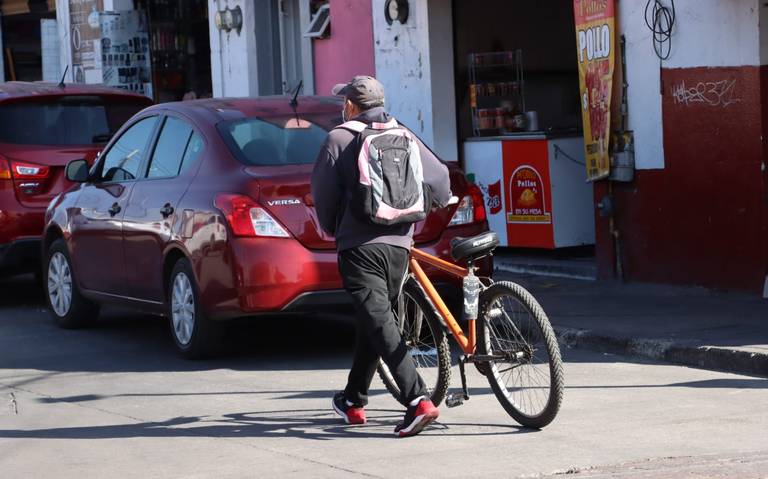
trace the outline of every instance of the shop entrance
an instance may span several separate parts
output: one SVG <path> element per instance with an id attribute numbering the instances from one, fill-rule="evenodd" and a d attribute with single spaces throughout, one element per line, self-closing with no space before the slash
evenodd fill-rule
<path id="1" fill-rule="evenodd" d="M 18 80 L 23 81 L 39 81 L 43 79 L 43 60 L 41 34 L 41 20 L 47 19 L 56 21 L 55 1 L 0 0 L 0 55 L 2 59 L 0 65 L 3 69 L 3 76 L 6 81 Z"/>
<path id="2" fill-rule="evenodd" d="M 480 3 L 463 0 L 453 0 L 453 12 L 457 123 L 463 165 L 467 174 L 483 189 L 491 228 L 498 233 L 505 246 L 529 253 L 550 251 L 549 256 L 562 256 L 566 251 L 594 254 L 595 231 L 592 183 L 586 183 L 581 117 L 576 40 L 572 0 L 554 0 L 546 2 L 510 2 L 506 0 L 488 0 Z"/>
<path id="3" fill-rule="evenodd" d="M 135 0 L 136 10 L 143 10 L 147 13 L 151 54 L 153 96 L 156 102 L 178 101 L 187 98 L 212 97 L 210 38 L 209 30 L 208 5 L 207 0 Z"/>

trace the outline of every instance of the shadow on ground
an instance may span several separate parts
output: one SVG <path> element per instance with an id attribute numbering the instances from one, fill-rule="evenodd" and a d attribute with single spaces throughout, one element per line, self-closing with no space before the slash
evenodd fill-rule
<path id="1" fill-rule="evenodd" d="M 301 410 L 277 410 L 226 414 L 222 417 L 178 417 L 159 422 L 56 428 L 29 430 L 0 430 L 0 438 L 23 439 L 97 439 L 194 437 L 239 438 L 289 437 L 316 440 L 331 440 L 344 437 L 367 438 L 393 437 L 392 429 L 402 417 L 402 410 L 367 409 L 368 423 L 364 426 L 356 426 L 340 423 L 339 418 L 326 410 L 305 409 Z M 444 424 L 437 422 L 423 432 L 422 436 L 432 435 L 449 436 L 484 436 L 536 432 L 513 424 L 481 424 L 459 423 Z"/>

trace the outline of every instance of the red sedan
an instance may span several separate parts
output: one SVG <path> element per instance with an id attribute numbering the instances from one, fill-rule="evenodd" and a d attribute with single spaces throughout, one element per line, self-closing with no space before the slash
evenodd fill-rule
<path id="1" fill-rule="evenodd" d="M 122 124 L 151 103 L 148 98 L 116 89 L 89 85 L 60 85 L 36 82 L 0 82 L 0 275 L 33 269 L 37 270 L 45 209 L 56 195 L 72 185 L 64 176 L 65 164 L 74 159 L 83 159 L 92 164 L 97 154 Z"/>
<path id="2" fill-rule="evenodd" d="M 320 230 L 310 195 L 310 177 L 315 158 L 329 130 L 340 123 L 341 102 L 336 98 L 300 97 L 294 108 L 284 96 L 250 99 L 211 99 L 151 106 L 130 120 L 107 146 L 92 169 L 83 160 L 69 163 L 66 175 L 79 185 L 55 198 L 47 210 L 44 246 L 47 295 L 54 318 L 63 327 L 80 327 L 96 319 L 100 303 L 117 303 L 168 316 L 175 345 L 184 356 L 195 357 L 208 353 L 217 341 L 218 320 L 266 313 L 300 311 L 347 301 L 339 277 L 334 241 Z M 450 258 L 449 242 L 453 237 L 475 235 L 488 230 L 481 191 L 465 179 L 459 168 L 451 167 L 452 191 L 462 199 L 459 204 L 434 212 L 416 228 L 416 245 L 446 259 Z M 488 261 L 481 266 L 487 275 L 492 265 Z"/>

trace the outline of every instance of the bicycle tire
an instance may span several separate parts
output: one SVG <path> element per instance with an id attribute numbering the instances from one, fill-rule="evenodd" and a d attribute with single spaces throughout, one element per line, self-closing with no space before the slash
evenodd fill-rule
<path id="1" fill-rule="evenodd" d="M 500 282 L 494 284 L 480 294 L 481 319 L 478 323 L 478 352 L 483 355 L 506 355 L 509 360 L 486 362 L 489 372 L 486 376 L 495 395 L 507 413 L 524 427 L 540 429 L 552 422 L 558 413 L 563 399 L 564 377 L 561 355 L 555 334 L 545 313 L 534 297 L 520 285 L 510 282 Z M 540 409 L 534 409 L 534 400 L 541 397 L 546 387 L 546 400 Z M 519 312 L 526 313 L 526 319 L 509 311 L 507 306 L 520 307 Z M 522 384 L 527 380 L 542 380 L 533 387 Z M 519 380 L 520 384 L 510 386 L 508 382 L 509 377 Z M 539 364 L 535 363 L 542 358 L 541 350 L 546 352 L 546 360 Z M 503 302 L 507 298 L 511 299 L 510 304 Z M 503 364 L 512 364 L 505 368 Z M 542 384 L 545 379 L 549 384 Z"/>
<path id="2" fill-rule="evenodd" d="M 415 280 L 409 279 L 404 286 L 400 297 L 394 308 L 395 319 L 409 346 L 409 352 L 415 363 L 420 375 L 425 382 L 432 402 L 437 406 L 444 400 L 450 383 L 451 369 L 451 357 L 447 337 L 434 309 Z M 384 362 L 380 360 L 377 370 L 388 392 L 401 404 L 407 406 L 406 402 L 401 396 L 401 392 L 394 379 L 391 372 Z M 417 340 L 412 339 L 418 334 Z M 400 312 L 405 310 L 406 314 Z"/>

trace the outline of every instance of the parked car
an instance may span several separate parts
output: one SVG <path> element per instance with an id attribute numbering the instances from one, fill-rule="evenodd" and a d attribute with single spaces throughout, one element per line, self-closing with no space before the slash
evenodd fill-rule
<path id="1" fill-rule="evenodd" d="M 100 86 L 78 85 L 61 86 L 49 83 L 29 82 L 0 82 L 0 274 L 22 271 L 39 270 L 40 239 L 43 231 L 45 209 L 56 195 L 72 185 L 64 176 L 65 164 L 74 159 L 83 159 L 90 164 L 109 139 L 130 117 L 152 103 L 148 98 L 120 90 Z"/>
<path id="2" fill-rule="evenodd" d="M 212 99 L 156 105 L 143 111 L 128 122 L 109 143 L 92 169 L 81 159 L 67 165 L 67 176 L 79 185 L 58 196 L 47 210 L 44 244 L 47 297 L 53 317 L 61 327 L 81 327 L 96 319 L 101 303 L 117 303 L 168 316 L 175 346 L 186 357 L 198 357 L 208 353 L 216 342 L 219 320 L 267 313 L 301 311 L 346 301 L 339 276 L 334 241 L 320 229 L 310 193 L 310 176 L 316 156 L 330 129 L 340 123 L 341 102 L 336 98 L 300 97 L 295 110 L 284 96 L 249 99 Z M 478 234 L 488 229 L 481 191 L 455 166 L 450 166 L 453 193 L 462 198 L 460 204 L 437 210 L 416 226 L 415 240 L 419 247 L 449 259 L 451 238 Z M 484 274 L 490 273 L 491 262 L 481 264 Z"/>

